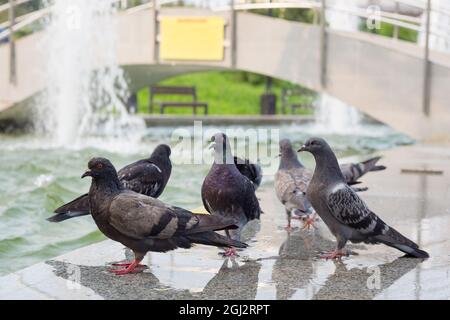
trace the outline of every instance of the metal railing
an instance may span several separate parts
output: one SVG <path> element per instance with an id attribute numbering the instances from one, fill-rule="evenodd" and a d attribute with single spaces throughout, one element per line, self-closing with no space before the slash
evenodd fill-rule
<path id="1" fill-rule="evenodd" d="M 430 14 L 434 12 L 450 17 L 450 5 L 431 6 L 431 0 L 390 0 L 397 10 L 400 4 L 408 6 L 421 10 L 425 18 L 403 14 L 396 11 L 384 11 L 379 6 L 376 15 L 363 8 L 357 6 L 351 7 L 347 1 L 345 6 L 333 4 L 326 0 L 260 0 L 256 1 L 242 0 L 229 0 L 227 5 L 217 6 L 208 6 L 213 11 L 232 11 L 232 19 L 235 20 L 235 12 L 239 10 L 274 9 L 313 9 L 320 18 L 314 21 L 321 24 L 321 72 L 322 86 L 325 87 L 326 61 L 326 36 L 327 32 L 326 17 L 326 12 L 330 10 L 342 12 L 349 15 L 367 19 L 373 19 L 393 25 L 395 29 L 394 36 L 398 37 L 398 28 L 403 28 L 425 33 L 424 58 L 424 94 L 423 109 L 425 114 L 429 114 L 429 49 L 430 35 L 443 38 L 447 41 L 450 39 L 450 33 L 430 29 Z M 10 83 L 16 83 L 15 68 L 15 48 L 13 34 L 23 28 L 51 14 L 51 6 L 16 17 L 14 15 L 14 7 L 32 1 L 30 0 L 10 0 L 7 4 L 0 5 L 0 12 L 9 10 L 9 21 L 2 23 L 0 26 L 9 28 L 0 33 L 0 41 L 9 37 L 10 49 Z M 177 3 L 177 0 L 149 0 L 130 8 L 128 0 L 117 0 L 112 2 L 117 8 L 130 14 L 135 12 L 152 8 L 156 10 L 167 4 Z M 371 5 L 376 5 L 376 1 L 370 1 Z M 235 52 L 235 44 L 231 50 Z M 235 36 L 230 40 L 234 43 Z M 235 65 L 234 57 L 231 63 Z"/>
<path id="2" fill-rule="evenodd" d="M 260 1 L 240 0 L 235 0 L 233 5 L 231 0 L 228 5 L 218 6 L 210 6 L 211 11 L 244 10 L 269 9 L 310 9 L 320 11 L 322 6 L 321 0 L 264 0 Z M 337 5 L 327 5 L 325 9 L 330 10 L 338 11 L 349 15 L 367 19 L 373 19 L 390 24 L 394 26 L 412 30 L 419 32 L 423 30 L 422 25 L 423 20 L 421 18 L 403 14 L 384 11 L 380 10 L 378 16 L 374 18 L 373 14 L 363 8 Z M 16 32 L 46 16 L 51 12 L 50 7 L 46 7 L 20 16 L 16 16 L 14 26 L 10 26 L 10 21 L 6 21 L 0 24 L 0 28 L 6 29 L 0 33 L 0 41 L 10 36 L 10 32 Z M 144 3 L 130 8 L 128 0 L 118 0 L 114 2 L 118 8 L 123 10 L 130 14 L 139 11 L 153 8 L 155 4 L 159 7 L 169 4 L 178 3 L 174 0 L 144 1 Z M 392 0 L 392 3 L 396 3 L 415 7 L 425 11 L 426 7 L 426 0 Z M 431 7 L 431 12 L 434 12 L 450 16 L 450 5 L 441 5 L 438 7 Z M 432 35 L 450 40 L 450 33 L 443 32 L 438 30 L 430 30 Z M 33 0 L 12 0 L 13 6 L 17 6 Z M 0 12 L 10 10 L 11 3 L 0 5 Z"/>

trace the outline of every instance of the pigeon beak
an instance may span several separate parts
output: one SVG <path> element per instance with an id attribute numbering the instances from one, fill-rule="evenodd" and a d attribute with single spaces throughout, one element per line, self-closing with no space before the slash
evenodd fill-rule
<path id="1" fill-rule="evenodd" d="M 92 174 L 91 170 L 88 169 L 85 173 L 82 173 L 84 174 L 80 177 L 83 178 L 84 178 L 88 176 L 92 176 Z"/>
<path id="2" fill-rule="evenodd" d="M 302 147 L 301 148 L 296 151 L 299 152 L 307 151 L 306 145 L 302 145 Z"/>

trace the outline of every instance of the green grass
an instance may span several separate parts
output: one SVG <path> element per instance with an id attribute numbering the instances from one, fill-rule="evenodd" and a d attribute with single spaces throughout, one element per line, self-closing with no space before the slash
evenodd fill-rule
<path id="1" fill-rule="evenodd" d="M 240 114 L 260 114 L 260 97 L 265 91 L 265 80 L 263 76 L 253 74 L 244 72 L 203 72 L 178 76 L 160 82 L 159 85 L 183 86 L 195 86 L 197 91 L 198 101 L 208 103 L 208 112 L 213 115 Z M 146 87 L 138 92 L 138 109 L 140 113 L 148 113 L 149 95 L 149 91 Z M 272 90 L 277 96 L 277 112 L 278 114 L 281 106 L 281 89 L 284 87 L 293 87 L 294 85 L 284 81 L 278 80 L 273 80 Z M 164 101 L 189 101 L 189 99 L 183 99 L 183 96 L 176 96 L 160 95 L 155 97 L 155 100 Z M 192 114 L 192 108 L 166 108 L 168 114 Z M 307 102 L 311 98 L 302 97 L 296 101 Z M 304 113 L 309 114 L 311 111 L 299 110 L 299 114 Z M 155 113 L 159 113 L 159 110 L 154 110 Z"/>
<path id="2" fill-rule="evenodd" d="M 367 27 L 365 20 L 364 19 L 360 26 L 360 30 L 392 38 L 394 35 L 394 26 L 391 24 L 383 22 L 380 23 L 380 28 L 378 29 L 369 30 Z M 408 29 L 403 27 L 399 27 L 398 32 L 398 39 L 410 42 L 412 42 L 416 43 L 418 38 L 418 32 L 414 30 Z"/>

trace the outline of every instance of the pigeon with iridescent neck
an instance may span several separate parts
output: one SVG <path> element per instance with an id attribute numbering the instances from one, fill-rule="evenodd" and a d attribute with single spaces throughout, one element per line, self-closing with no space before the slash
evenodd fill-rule
<path id="1" fill-rule="evenodd" d="M 227 234 L 231 239 L 239 241 L 243 227 L 250 221 L 255 219 L 259 219 L 261 212 L 258 200 L 255 194 L 255 188 L 252 182 L 246 177 L 240 173 L 235 164 L 231 150 L 230 142 L 225 134 L 219 133 L 212 137 L 212 145 L 214 156 L 214 162 L 208 174 L 204 180 L 201 191 L 202 199 L 205 209 L 212 214 L 234 219 L 238 228 L 234 230 L 226 230 Z M 235 248 L 225 251 L 224 255 L 228 256 L 232 256 L 236 254 Z"/>

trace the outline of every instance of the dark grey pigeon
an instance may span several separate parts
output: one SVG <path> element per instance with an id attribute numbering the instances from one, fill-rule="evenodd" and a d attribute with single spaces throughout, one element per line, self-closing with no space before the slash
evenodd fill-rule
<path id="1" fill-rule="evenodd" d="M 409 256 L 420 258 L 425 258 L 429 257 L 428 253 L 419 249 L 418 245 L 405 237 L 384 222 L 373 212 L 367 206 L 352 188 L 347 184 L 339 166 L 335 155 L 326 141 L 320 138 L 311 138 L 297 151 L 307 151 L 313 154 L 316 162 L 315 170 L 307 191 L 307 197 L 318 214 L 323 220 L 337 240 L 337 247 L 335 251 L 321 256 L 325 258 L 337 258 L 347 254 L 344 248 L 348 240 L 354 243 L 364 242 L 370 244 L 382 243 L 395 248 L 405 253 Z"/>
<path id="2" fill-rule="evenodd" d="M 149 196 L 156 198 L 161 195 L 170 177 L 172 168 L 170 158 L 171 150 L 169 146 L 164 144 L 160 144 L 155 149 L 148 159 L 139 160 L 124 167 L 118 172 L 119 179 L 124 188 Z M 58 208 L 54 212 L 58 214 L 46 219 L 51 222 L 59 222 L 76 217 L 90 214 L 89 198 L 87 193 Z"/>
<path id="3" fill-rule="evenodd" d="M 109 160 L 102 158 L 92 158 L 88 164 L 88 169 L 81 177 L 92 176 L 92 181 L 89 193 L 89 199 L 92 216 L 100 231 L 109 238 L 119 242 L 133 251 L 135 258 L 132 263 L 115 264 L 126 268 L 109 270 L 119 275 L 143 271 L 143 267 L 140 263 L 148 251 L 165 252 L 179 248 L 191 248 L 194 243 L 222 247 L 235 247 L 244 248 L 248 245 L 220 235 L 213 231 L 236 228 L 235 222 L 231 219 L 219 216 L 205 215 L 196 215 L 187 210 L 166 204 L 160 200 L 125 189 L 119 179 L 116 170 Z"/>
<path id="4" fill-rule="evenodd" d="M 247 159 L 242 159 L 238 157 L 234 156 L 233 158 L 236 166 L 240 173 L 247 177 L 253 184 L 255 188 L 255 191 L 260 186 L 262 179 L 262 170 L 260 165 L 259 164 L 255 164 L 251 162 Z"/>
<path id="5" fill-rule="evenodd" d="M 256 198 L 254 185 L 250 180 L 239 172 L 234 162 L 229 141 L 225 134 L 219 133 L 212 137 L 212 145 L 214 152 L 214 162 L 208 174 L 204 180 L 201 191 L 202 199 L 205 209 L 211 214 L 235 219 L 238 229 L 227 231 L 227 235 L 234 240 L 240 240 L 242 228 L 250 221 L 254 219 L 259 219 L 261 213 L 261 209 L 257 198 Z M 234 248 L 224 252 L 227 256 L 236 254 Z"/>
<path id="6" fill-rule="evenodd" d="M 313 225 L 315 217 L 314 211 L 306 196 L 307 187 L 312 177 L 312 171 L 306 168 L 299 160 L 296 153 L 293 148 L 289 139 L 284 139 L 279 142 L 280 148 L 280 162 L 278 170 L 275 176 L 275 189 L 278 198 L 285 207 L 288 220 L 288 224 L 286 228 L 288 231 L 292 230 L 291 223 L 291 218 L 299 218 L 304 220 L 304 228 L 308 228 Z M 361 176 L 370 171 L 376 171 L 385 169 L 385 166 L 377 166 L 376 163 L 381 157 L 375 157 L 360 163 L 352 163 L 339 165 L 347 184 L 355 184 Z M 368 188 L 361 188 L 351 187 L 356 191 L 366 191 Z"/>

